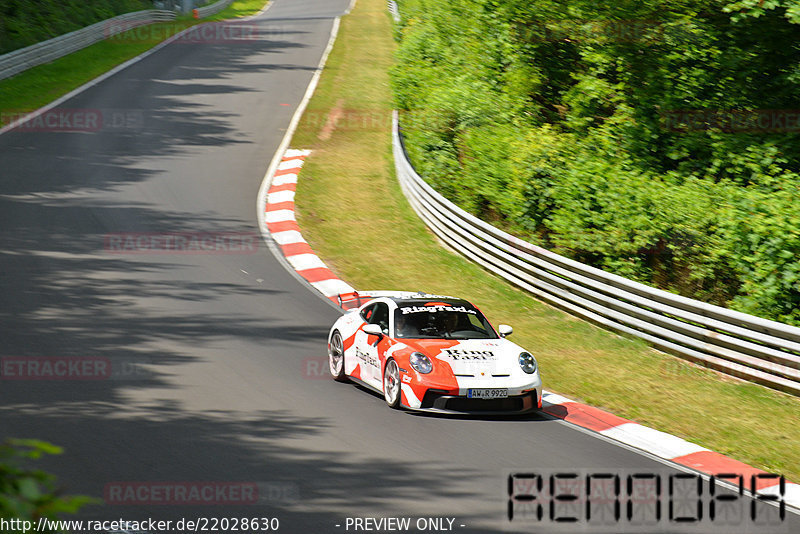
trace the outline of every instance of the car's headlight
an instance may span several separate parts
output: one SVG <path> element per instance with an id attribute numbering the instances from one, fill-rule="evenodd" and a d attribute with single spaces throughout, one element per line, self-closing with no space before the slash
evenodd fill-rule
<path id="1" fill-rule="evenodd" d="M 429 358 L 423 354 L 418 352 L 411 353 L 410 361 L 410 365 L 417 371 L 423 374 L 429 374 L 432 370 L 432 364 Z"/>
<path id="2" fill-rule="evenodd" d="M 526 352 L 522 352 L 519 356 L 519 364 L 521 368 L 524 372 L 528 374 L 532 374 L 536 372 L 537 368 L 537 363 L 534 357 L 530 353 Z"/>

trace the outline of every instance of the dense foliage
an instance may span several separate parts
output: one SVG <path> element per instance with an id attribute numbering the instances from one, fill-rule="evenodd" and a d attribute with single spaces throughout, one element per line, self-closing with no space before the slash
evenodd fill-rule
<path id="1" fill-rule="evenodd" d="M 423 176 L 462 207 L 553 250 L 604 269 L 675 292 L 777 320 L 800 325 L 800 4 L 790 0 L 571 0 L 401 0 L 402 23 L 396 28 L 399 47 L 392 80 L 412 161 Z"/>
<path id="2" fill-rule="evenodd" d="M 39 459 L 44 455 L 61 454 L 62 450 L 58 447 L 43 441 L 10 439 L 0 443 L 0 520 L 15 520 L 4 531 L 14 533 L 24 533 L 21 522 L 28 521 L 35 525 L 40 518 L 54 520 L 66 513 L 75 513 L 86 504 L 97 503 L 97 499 L 81 496 L 62 496 L 57 486 L 55 477 L 47 472 L 30 467 L 31 462 Z M 56 531 L 50 528 L 46 528 L 39 532 L 46 534 Z"/>
<path id="3" fill-rule="evenodd" d="M 153 8 L 153 2 L 145 0 L 4 0 L 0 4 L 0 54 L 5 53 L 34 44 L 121 14 L 134 11 Z"/>

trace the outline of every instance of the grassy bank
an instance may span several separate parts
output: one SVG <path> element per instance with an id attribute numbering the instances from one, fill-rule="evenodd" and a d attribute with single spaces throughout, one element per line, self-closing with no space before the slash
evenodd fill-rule
<path id="1" fill-rule="evenodd" d="M 257 12 L 266 4 L 266 0 L 236 0 L 221 13 L 198 22 L 189 16 L 181 17 L 176 20 L 152 25 L 126 32 L 49 63 L 29 69 L 11 78 L 0 81 L 0 126 L 21 113 L 32 111 L 56 99 L 120 64 L 146 51 L 171 36 L 195 24 L 216 20 L 246 16 Z"/>
<path id="2" fill-rule="evenodd" d="M 641 341 L 616 336 L 543 304 L 441 247 L 412 211 L 395 180 L 391 154 L 390 115 L 392 103 L 388 74 L 394 48 L 390 21 L 384 0 L 358 0 L 353 12 L 343 19 L 339 36 L 317 90 L 290 146 L 313 149 L 299 181 L 297 199 L 298 214 L 305 236 L 317 252 L 343 279 L 360 289 L 417 289 L 467 297 L 481 307 L 495 324 L 502 322 L 515 326 L 514 340 L 530 349 L 540 361 L 546 388 L 609 410 L 617 414 L 673 434 L 764 469 L 785 474 L 789 479 L 800 480 L 800 428 L 792 423 L 800 412 L 800 401 L 794 397 L 728 378 L 654 351 Z"/>

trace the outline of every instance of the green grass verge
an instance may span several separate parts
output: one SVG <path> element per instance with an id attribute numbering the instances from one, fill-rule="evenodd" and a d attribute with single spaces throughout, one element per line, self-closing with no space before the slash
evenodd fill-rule
<path id="1" fill-rule="evenodd" d="M 359 0 L 353 12 L 342 20 L 341 30 L 315 94 L 290 146 L 313 149 L 299 181 L 297 197 L 298 218 L 306 239 L 335 272 L 357 288 L 419 290 L 467 297 L 481 307 L 493 323 L 508 323 L 515 327 L 514 340 L 532 351 L 540 361 L 545 387 L 677 436 L 761 468 L 800 482 L 800 425 L 795 425 L 800 409 L 800 399 L 729 378 L 655 351 L 639 340 L 617 336 L 546 305 L 442 247 L 411 210 L 395 180 L 391 151 L 390 116 L 392 101 L 388 73 L 394 47 L 391 24 L 384 0 Z M 325 126 L 331 116 L 339 118 L 334 129 Z"/>
<path id="2" fill-rule="evenodd" d="M 34 67 L 8 79 L 0 81 L 0 126 L 23 113 L 30 112 L 58 98 L 120 64 L 144 52 L 171 36 L 194 24 L 245 16 L 256 13 L 266 4 L 266 0 L 237 0 L 217 15 L 197 21 L 188 16 L 182 16 L 175 20 L 141 27 L 100 42 L 52 62 Z"/>

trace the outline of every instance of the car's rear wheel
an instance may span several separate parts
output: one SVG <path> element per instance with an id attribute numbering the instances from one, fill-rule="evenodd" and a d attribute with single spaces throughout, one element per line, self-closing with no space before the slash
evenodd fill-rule
<path id="1" fill-rule="evenodd" d="M 386 362 L 383 379 L 383 384 L 384 396 L 387 403 L 391 408 L 397 408 L 400 406 L 401 392 L 401 384 L 399 368 L 395 360 L 391 359 Z"/>
<path id="2" fill-rule="evenodd" d="M 332 377 L 336 380 L 342 382 L 347 380 L 344 370 L 344 350 L 342 337 L 338 330 L 332 334 L 328 349 L 329 355 L 329 367 Z"/>

